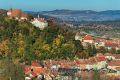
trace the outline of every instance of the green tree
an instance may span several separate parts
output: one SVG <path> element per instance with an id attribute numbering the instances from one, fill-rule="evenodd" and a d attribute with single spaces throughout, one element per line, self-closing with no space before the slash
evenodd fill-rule
<path id="1" fill-rule="evenodd" d="M 91 44 L 88 44 L 87 51 L 89 56 L 93 56 L 93 50 Z"/>
<path id="2" fill-rule="evenodd" d="M 95 45 L 93 45 L 92 52 L 94 56 L 97 52 L 96 47 L 95 49 Z"/>
<path id="3" fill-rule="evenodd" d="M 64 59 L 68 59 L 67 58 L 73 59 L 74 57 L 73 53 L 72 52 L 73 48 L 72 50 L 72 46 L 68 45 L 63 46 L 60 50 L 60 53 L 59 54 L 60 56 L 58 56 Z"/>
<path id="4" fill-rule="evenodd" d="M 76 40 L 74 41 L 75 51 L 76 55 L 78 52 L 82 52 L 84 50 L 82 44 L 80 40 Z"/>
<path id="5" fill-rule="evenodd" d="M 117 50 L 117 54 L 120 54 L 120 50 Z"/>
<path id="6" fill-rule="evenodd" d="M 4 70 L 1 72 L 1 76 L 6 78 L 7 80 L 11 79 L 12 80 L 24 80 L 24 76 L 23 67 L 19 64 L 14 64 L 12 60 L 10 59 L 5 59 L 7 60 L 3 60 L 2 64 L 1 62 L 1 67 L 0 68 Z"/>

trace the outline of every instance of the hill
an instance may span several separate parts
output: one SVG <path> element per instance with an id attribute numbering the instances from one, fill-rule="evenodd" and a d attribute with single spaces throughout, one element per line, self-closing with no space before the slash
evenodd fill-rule
<path id="1" fill-rule="evenodd" d="M 38 13 L 49 16 L 56 17 L 62 20 L 67 21 L 101 21 L 116 20 L 120 20 L 120 10 L 114 10 L 100 11 L 99 12 L 90 10 L 67 10 L 63 9 L 61 10 L 57 10 L 49 11 L 35 12 L 34 13 L 38 14 Z"/>
<path id="2" fill-rule="evenodd" d="M 30 15 L 35 16 L 33 17 L 38 17 L 39 14 L 39 17 L 44 18 L 46 20 L 50 19 L 48 18 L 53 18 L 56 22 L 57 23 L 63 23 L 63 20 L 59 19 L 59 18 L 48 15 L 45 15 L 40 12 L 27 11 L 24 11 Z"/>
<path id="3" fill-rule="evenodd" d="M 42 30 L 34 26 L 28 21 L 21 21 L 23 22 L 18 21 L 13 18 L 14 19 L 8 19 L 10 18 L 5 15 L 0 15 L 0 49 L 0 59 L 3 59 L 7 57 L 11 57 L 13 59 L 20 59 L 20 60 L 29 62 L 34 59 L 37 60 L 54 59 L 59 59 L 61 58 L 66 59 L 68 58 L 73 59 L 75 55 L 73 52 L 74 52 L 74 48 L 73 43 L 74 35 L 73 33 L 66 30 L 59 26 L 60 25 L 55 24 L 55 22 L 54 20 L 52 24 L 48 23 L 50 25 L 48 26 L 47 26 Z M 51 22 L 50 20 L 49 18 L 49 22 Z"/>

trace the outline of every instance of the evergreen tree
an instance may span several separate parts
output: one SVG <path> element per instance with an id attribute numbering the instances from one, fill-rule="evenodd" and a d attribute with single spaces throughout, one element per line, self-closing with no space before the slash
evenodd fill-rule
<path id="1" fill-rule="evenodd" d="M 97 52 L 96 47 L 95 49 L 95 45 L 93 45 L 92 52 L 94 56 Z"/>
<path id="2" fill-rule="evenodd" d="M 89 56 L 93 56 L 93 52 L 92 54 L 93 50 L 91 44 L 88 44 L 87 51 Z"/>
<path id="3" fill-rule="evenodd" d="M 82 52 L 84 50 L 82 44 L 80 40 L 76 40 L 74 41 L 75 51 L 76 55 L 78 52 Z"/>

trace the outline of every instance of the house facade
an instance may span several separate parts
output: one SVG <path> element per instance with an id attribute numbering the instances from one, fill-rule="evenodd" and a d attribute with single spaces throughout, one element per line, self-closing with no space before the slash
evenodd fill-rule
<path id="1" fill-rule="evenodd" d="M 42 30 L 44 29 L 44 27 L 48 26 L 48 23 L 43 19 L 45 18 L 39 18 L 39 16 L 38 14 L 38 18 L 33 18 L 35 19 L 31 20 L 31 23 Z"/>

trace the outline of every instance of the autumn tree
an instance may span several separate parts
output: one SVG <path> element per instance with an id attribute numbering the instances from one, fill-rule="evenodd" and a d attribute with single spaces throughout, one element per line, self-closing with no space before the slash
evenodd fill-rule
<path id="1" fill-rule="evenodd" d="M 106 50 L 104 46 L 102 46 L 98 49 L 97 50 L 98 53 L 104 53 L 102 54 L 106 53 Z"/>
<path id="2" fill-rule="evenodd" d="M 24 76 L 23 67 L 19 64 L 14 64 L 12 60 L 10 59 L 5 59 L 7 60 L 3 60 L 1 64 L 1 67 L 0 68 L 2 69 L 1 76 L 7 79 L 8 80 L 8 79 L 15 80 L 24 80 Z"/>
<path id="3" fill-rule="evenodd" d="M 49 18 L 47 21 L 48 25 L 49 26 L 53 25 L 55 22 L 53 18 Z"/>
<path id="4" fill-rule="evenodd" d="M 116 53 L 116 49 L 115 48 L 111 48 L 109 51 L 110 53 L 115 54 Z"/>

